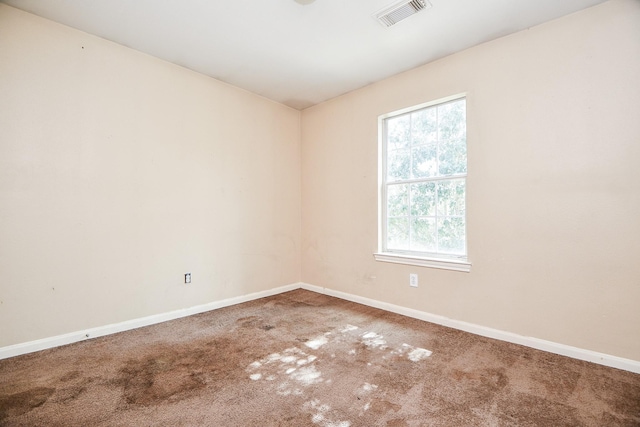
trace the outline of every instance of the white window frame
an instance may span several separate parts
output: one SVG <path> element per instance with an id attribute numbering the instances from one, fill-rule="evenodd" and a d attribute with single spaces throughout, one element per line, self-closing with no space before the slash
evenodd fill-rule
<path id="1" fill-rule="evenodd" d="M 453 255 L 437 253 L 391 250 L 386 250 L 386 224 L 387 220 L 386 209 L 386 147 L 386 133 L 385 124 L 387 119 L 426 108 L 458 100 L 467 98 L 467 94 L 463 93 L 395 111 L 379 116 L 378 121 L 378 228 L 378 251 L 373 255 L 376 261 L 386 262 L 442 269 L 466 272 L 471 270 L 471 263 L 468 258 L 468 242 L 465 241 L 465 255 Z M 464 178 L 467 183 L 467 173 L 463 174 L 457 174 L 451 178 Z M 465 208 L 465 240 L 467 239 L 467 212 Z M 465 206 L 468 189 L 465 183 Z M 465 115 L 468 119 L 468 110 Z"/>

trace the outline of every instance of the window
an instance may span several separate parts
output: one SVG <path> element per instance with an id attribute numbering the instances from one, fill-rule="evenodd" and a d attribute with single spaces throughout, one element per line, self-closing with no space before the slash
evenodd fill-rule
<path id="1" fill-rule="evenodd" d="M 380 252 L 376 254 L 376 260 L 468 271 L 471 265 L 467 262 L 466 231 L 466 188 L 467 166 L 466 121 L 466 97 L 456 97 L 386 115 L 380 118 L 381 131 L 380 192 Z"/>

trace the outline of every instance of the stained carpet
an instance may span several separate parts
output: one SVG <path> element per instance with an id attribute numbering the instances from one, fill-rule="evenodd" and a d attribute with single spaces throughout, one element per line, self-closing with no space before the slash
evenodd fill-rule
<path id="1" fill-rule="evenodd" d="M 318 426 L 322 427 L 387 426 L 640 426 L 640 375 L 596 365 L 474 335 L 303 290 L 298 290 L 161 324 L 0 361 L 0 426 Z"/>

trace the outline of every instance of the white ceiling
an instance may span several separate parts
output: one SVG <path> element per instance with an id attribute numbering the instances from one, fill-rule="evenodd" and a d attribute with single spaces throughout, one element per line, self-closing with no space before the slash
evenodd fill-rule
<path id="1" fill-rule="evenodd" d="M 395 1 L 391 0 L 318 0 L 305 6 L 290 0 L 0 0 L 10 5 L 183 66 L 298 109 L 302 109 L 393 75 L 470 47 L 562 16 L 607 1 L 603 0 L 429 0 L 433 6 L 389 28 L 382 27 L 371 15 Z"/>

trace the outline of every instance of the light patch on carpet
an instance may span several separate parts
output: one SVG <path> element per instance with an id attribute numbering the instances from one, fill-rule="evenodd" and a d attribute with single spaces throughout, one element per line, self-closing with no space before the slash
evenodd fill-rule
<path id="1" fill-rule="evenodd" d="M 269 381 L 277 381 L 276 394 L 283 396 L 301 396 L 305 388 L 320 383 L 330 384 L 331 380 L 323 378 L 322 372 L 317 369 L 314 362 L 319 359 L 315 355 L 309 354 L 297 347 L 292 347 L 279 352 L 270 354 L 262 359 L 254 361 L 247 366 L 246 370 L 249 374 L 249 378 L 254 381 L 264 380 Z M 413 362 L 418 362 L 431 356 L 432 352 L 426 349 L 412 346 L 406 343 L 394 349 L 390 349 L 383 335 L 373 331 L 367 331 L 353 336 L 370 349 L 387 350 L 385 358 L 391 355 L 405 357 Z M 343 421 L 329 415 L 332 408 L 316 399 L 306 403 L 304 407 L 312 412 L 311 419 L 312 423 L 321 427 L 351 427 L 350 421 Z M 357 393 L 365 400 L 360 413 L 362 415 L 371 408 L 371 401 L 364 396 L 373 394 L 378 389 L 377 385 L 366 382 L 359 389 Z M 306 342 L 305 346 L 312 350 L 317 350 L 330 342 L 332 332 L 327 332 Z M 358 330 L 354 325 L 348 325 L 340 330 L 343 334 Z M 357 354 L 357 349 L 350 349 L 348 354 L 353 355 Z M 333 339 L 341 340 L 339 335 Z M 331 358 L 336 354 L 330 354 Z M 371 366 L 370 362 L 366 365 Z"/>
<path id="2" fill-rule="evenodd" d="M 383 350 L 387 348 L 386 343 L 383 336 L 378 334 L 374 332 L 368 332 L 362 335 L 362 343 L 369 348 L 379 348 Z"/>
<path id="3" fill-rule="evenodd" d="M 366 382 L 359 389 L 356 393 L 358 395 L 358 399 L 365 399 L 365 396 L 369 395 L 373 392 L 378 389 L 377 385 Z M 371 401 L 369 399 L 364 405 L 362 411 L 360 412 L 360 416 L 364 415 L 364 413 L 370 409 L 371 405 Z"/>
<path id="4" fill-rule="evenodd" d="M 272 363 L 272 362 L 280 360 L 282 356 L 278 353 L 274 353 L 270 355 L 265 359 L 264 360 L 265 363 Z M 252 365 L 254 364 L 258 364 L 258 366 L 261 366 L 263 364 L 260 362 L 253 362 Z"/>
<path id="5" fill-rule="evenodd" d="M 301 395 L 302 391 L 298 386 L 306 387 L 323 382 L 322 374 L 312 363 L 318 359 L 315 355 L 309 355 L 303 351 L 295 347 L 289 348 L 279 353 L 273 353 L 258 361 L 253 362 L 249 364 L 246 370 L 249 374 L 249 378 L 254 381 L 258 381 L 264 378 L 266 381 L 273 381 L 277 379 L 285 380 L 278 385 L 277 393 L 284 396 L 293 395 Z"/>
<path id="6" fill-rule="evenodd" d="M 378 386 L 373 384 L 367 383 L 365 383 L 362 387 L 362 389 L 366 392 L 370 392 L 375 390 L 379 387 Z"/>
<path id="7" fill-rule="evenodd" d="M 432 352 L 428 350 L 421 348 L 417 348 L 413 350 L 408 354 L 408 357 L 411 361 L 416 362 L 427 358 L 431 356 Z"/>
<path id="8" fill-rule="evenodd" d="M 314 412 L 311 417 L 311 421 L 315 424 L 319 425 L 323 427 L 350 427 L 352 422 L 346 421 L 336 421 L 332 420 L 329 413 L 331 410 L 330 406 L 326 404 L 322 404 L 319 399 L 314 399 L 314 400 L 307 402 L 303 405 L 303 409 L 310 410 Z"/>
<path id="9" fill-rule="evenodd" d="M 317 359 L 317 357 L 313 355 L 309 355 L 306 359 L 300 359 L 296 361 L 297 366 L 298 365 L 302 365 L 306 364 L 311 363 Z"/>
<path id="10" fill-rule="evenodd" d="M 407 358 L 414 362 L 418 362 L 427 358 L 431 356 L 432 352 L 426 349 L 412 346 L 408 344 L 402 344 L 402 347 L 391 353 L 401 355 L 407 354 Z"/>
<path id="11" fill-rule="evenodd" d="M 284 371 L 290 368 L 290 365 L 297 365 L 302 359 L 306 364 L 315 359 L 315 356 L 308 355 L 298 348 L 293 347 L 285 350 L 281 353 L 273 353 L 258 361 L 255 361 L 248 365 L 246 372 L 254 372 L 261 369 L 272 369 L 275 364 L 276 370 Z"/>
<path id="12" fill-rule="evenodd" d="M 302 395 L 302 390 L 301 390 L 297 388 L 292 388 L 288 382 L 284 382 L 284 383 L 279 384 L 277 392 L 278 394 L 283 396 L 296 395 Z"/>
<path id="13" fill-rule="evenodd" d="M 296 370 L 290 374 L 290 377 L 306 386 L 319 383 L 323 381 L 321 377 L 321 372 L 317 371 L 314 365 L 308 365 Z"/>
<path id="14" fill-rule="evenodd" d="M 313 339 L 306 342 L 305 343 L 306 346 L 312 349 L 316 350 L 320 348 L 322 346 L 328 343 L 328 338 L 326 336 L 330 334 L 325 334 L 325 335 L 317 337 Z"/>

